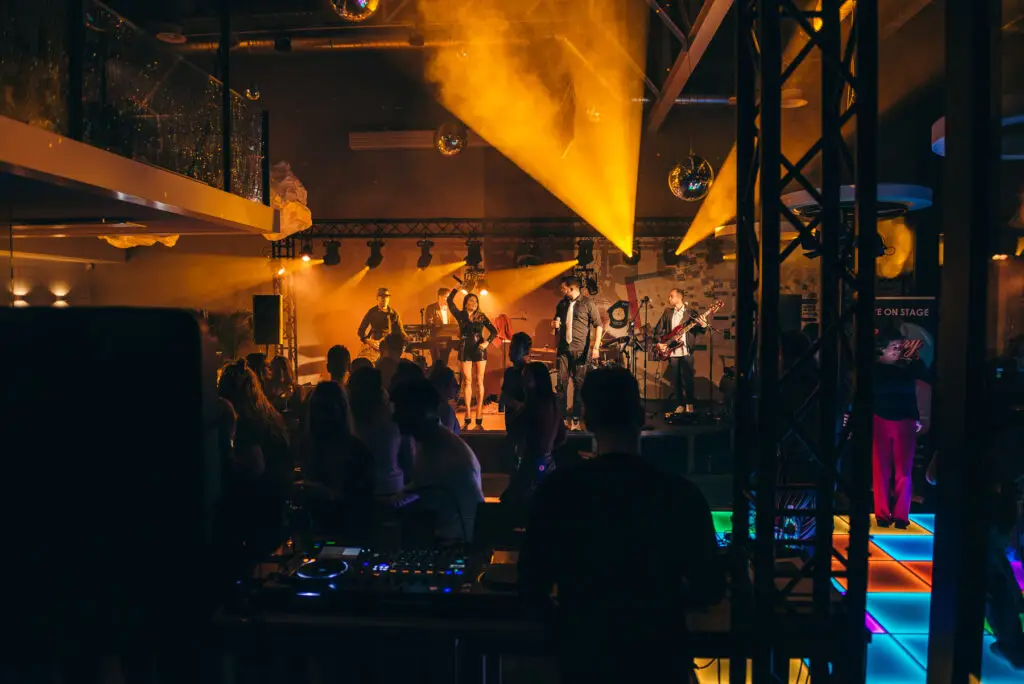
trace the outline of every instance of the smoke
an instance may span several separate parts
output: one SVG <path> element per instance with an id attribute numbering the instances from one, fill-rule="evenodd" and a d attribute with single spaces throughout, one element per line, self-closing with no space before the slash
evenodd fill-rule
<path id="1" fill-rule="evenodd" d="M 455 48 L 435 50 L 428 59 L 427 79 L 435 84 L 442 104 L 627 254 L 632 250 L 642 109 L 633 103 L 643 95 L 642 70 L 635 65 L 644 63 L 648 10 L 644 3 L 613 0 L 567 3 L 549 3 L 524 0 L 453 3 L 448 0 L 416 0 L 424 25 L 451 25 Z"/>

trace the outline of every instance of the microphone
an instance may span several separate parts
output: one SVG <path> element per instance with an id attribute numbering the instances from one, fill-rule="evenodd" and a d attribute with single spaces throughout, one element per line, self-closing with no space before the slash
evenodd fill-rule
<path id="1" fill-rule="evenodd" d="M 641 299 L 641 303 L 643 303 L 645 304 L 650 302 L 650 298 L 647 296 L 646 296 Z"/>
<path id="2" fill-rule="evenodd" d="M 464 285 L 463 280 L 462 280 L 458 277 L 454 275 L 452 275 L 452 278 L 460 285 Z"/>

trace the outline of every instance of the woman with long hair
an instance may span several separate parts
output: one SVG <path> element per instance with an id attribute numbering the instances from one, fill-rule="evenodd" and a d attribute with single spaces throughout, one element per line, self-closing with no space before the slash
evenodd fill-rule
<path id="1" fill-rule="evenodd" d="M 516 428 L 513 435 L 516 463 L 516 469 L 510 488 L 502 497 L 503 501 L 511 503 L 525 503 L 542 480 L 555 469 L 553 452 L 566 441 L 566 430 L 557 396 L 552 385 L 549 367 L 539 362 L 529 362 L 522 366 L 522 382 L 525 398 L 515 422 Z"/>
<path id="2" fill-rule="evenodd" d="M 294 485 L 294 464 L 291 456 L 288 433 L 284 420 L 267 398 L 255 373 L 241 360 L 225 368 L 221 375 L 218 391 L 220 396 L 230 402 L 237 416 L 233 455 L 241 471 L 251 475 L 232 484 L 239 510 L 233 511 L 246 529 L 239 531 L 258 549 L 262 542 L 273 543 L 271 536 L 282 523 L 284 504 Z"/>
<path id="3" fill-rule="evenodd" d="M 903 359 L 904 338 L 897 330 L 880 334 L 877 344 L 880 352 L 875 364 L 873 386 L 874 394 L 873 443 L 873 484 L 876 524 L 880 527 L 888 527 L 894 523 L 898 529 L 908 529 L 912 490 L 912 475 L 917 433 L 922 429 L 917 396 L 917 377 L 912 366 Z M 894 489 L 889 483 L 894 480 Z"/>
<path id="4" fill-rule="evenodd" d="M 469 293 L 464 296 L 461 310 L 455 305 L 454 300 L 457 290 L 452 288 L 447 298 L 449 308 L 459 325 L 462 342 L 459 358 L 462 365 L 464 398 L 466 406 L 465 429 L 471 426 L 473 387 L 473 372 L 475 368 L 478 397 L 475 417 L 476 427 L 482 428 L 482 409 L 485 397 L 484 381 L 487 362 L 487 347 L 497 334 L 497 330 L 480 308 L 479 297 L 475 294 Z M 485 330 L 490 334 L 484 337 Z"/>
<path id="5" fill-rule="evenodd" d="M 352 372 L 347 386 L 353 424 L 353 432 L 369 449 L 372 455 L 374 468 L 375 494 L 379 496 L 391 496 L 401 492 L 405 484 L 402 452 L 403 440 L 398 428 L 393 421 L 387 393 L 383 388 L 381 371 L 371 367 L 362 367 Z"/>
<path id="6" fill-rule="evenodd" d="M 309 407 L 309 433 L 310 455 L 308 479 L 327 487 L 335 501 L 340 501 L 344 514 L 347 531 L 353 534 L 366 531 L 372 516 L 372 507 L 375 488 L 373 457 L 369 449 L 352 431 L 349 404 L 344 390 L 336 381 L 326 381 L 318 384 L 310 396 Z"/>
<path id="7" fill-rule="evenodd" d="M 269 362 L 269 376 L 264 386 L 267 396 L 278 411 L 284 414 L 297 411 L 302 404 L 300 391 L 294 378 L 289 360 L 282 356 L 276 356 Z"/>

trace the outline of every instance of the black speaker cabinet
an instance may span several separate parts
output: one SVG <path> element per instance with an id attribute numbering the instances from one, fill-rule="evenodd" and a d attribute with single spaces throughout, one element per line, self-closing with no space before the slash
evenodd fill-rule
<path id="1" fill-rule="evenodd" d="M 253 295 L 253 322 L 254 342 L 259 345 L 280 345 L 282 341 L 283 305 L 281 295 Z"/>

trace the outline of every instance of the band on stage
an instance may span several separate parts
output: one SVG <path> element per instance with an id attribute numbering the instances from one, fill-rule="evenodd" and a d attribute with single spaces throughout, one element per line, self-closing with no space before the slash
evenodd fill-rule
<path id="1" fill-rule="evenodd" d="M 605 330 L 600 309 L 593 298 L 583 293 L 579 279 L 567 275 L 560 283 L 561 298 L 556 304 L 551 325 L 555 339 L 553 373 L 557 373 L 557 393 L 566 419 L 575 429 L 579 428 L 582 385 L 588 369 L 596 366 L 617 347 L 616 359 L 603 363 L 622 363 L 638 350 L 645 350 L 658 361 L 665 363 L 664 377 L 671 386 L 671 413 L 680 414 L 692 409 L 695 400 L 693 353 L 698 335 L 709 331 L 708 316 L 723 306 L 718 300 L 698 315 L 687 305 L 682 289 L 674 288 L 668 293 L 668 305 L 641 344 L 633 332 L 637 312 L 631 312 L 630 335 L 608 341 L 602 350 Z M 504 338 L 481 307 L 480 297 L 464 290 L 461 309 L 454 300 L 459 289 L 439 288 L 434 301 L 421 310 L 421 325 L 405 325 L 398 311 L 390 306 L 391 292 L 387 287 L 377 290 L 376 305 L 367 311 L 359 325 L 358 334 L 363 346 L 358 355 L 375 363 L 384 352 L 399 356 L 404 352 L 424 358 L 429 351 L 430 361 L 448 363 L 452 352 L 457 352 L 463 376 L 476 382 L 463 382 L 469 407 L 474 384 L 477 390 L 476 418 L 479 426 L 484 395 L 484 379 L 488 347 Z M 471 412 L 467 410 L 466 421 L 468 427 Z"/>

